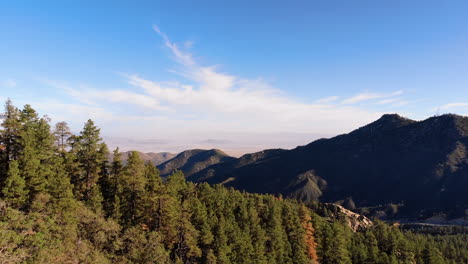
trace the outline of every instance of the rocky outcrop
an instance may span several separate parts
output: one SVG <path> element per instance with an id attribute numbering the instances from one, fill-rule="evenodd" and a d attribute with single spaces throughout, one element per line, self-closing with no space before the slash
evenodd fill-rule
<path id="1" fill-rule="evenodd" d="M 345 220 L 348 225 L 354 232 L 361 231 L 365 230 L 373 225 L 373 222 L 365 216 L 360 214 L 358 214 L 349 210 L 344 208 L 343 206 L 335 204 L 329 204 L 329 203 L 325 206 L 331 207 L 335 207 L 338 215 L 334 217 L 341 219 L 345 219 Z"/>

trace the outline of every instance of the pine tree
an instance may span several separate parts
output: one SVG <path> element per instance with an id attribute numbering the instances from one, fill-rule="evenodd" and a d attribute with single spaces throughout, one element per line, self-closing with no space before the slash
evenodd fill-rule
<path id="1" fill-rule="evenodd" d="M 109 214 L 112 218 L 121 220 L 122 214 L 120 210 L 121 205 L 121 201 L 120 197 L 123 197 L 122 177 L 123 164 L 122 161 L 122 155 L 119 151 L 118 146 L 113 152 L 113 160 L 110 168 L 109 181 L 111 181 L 107 183 L 111 190 L 108 196 L 108 203 L 109 209 L 108 207 Z"/>
<path id="2" fill-rule="evenodd" d="M 70 182 L 70 179 L 66 170 L 66 165 L 64 161 L 64 157 L 60 155 L 57 155 L 52 158 L 51 162 L 53 162 L 53 169 L 52 173 L 47 180 L 48 184 L 46 191 L 51 195 L 52 199 L 52 205 L 54 208 L 55 212 L 63 217 L 66 224 L 74 227 L 75 221 L 73 220 L 74 216 L 74 212 L 76 208 L 77 204 L 75 198 L 73 194 L 73 186 Z"/>
<path id="3" fill-rule="evenodd" d="M 73 187 L 67 174 L 63 158 L 59 156 L 55 156 L 53 159 L 54 169 L 53 173 L 50 178 L 49 176 L 47 189 L 50 194 L 56 199 L 69 199 L 73 198 L 73 192 L 72 194 Z"/>
<path id="4" fill-rule="evenodd" d="M 170 261 L 168 252 L 164 248 L 161 242 L 161 235 L 156 232 L 145 232 L 136 227 L 133 227 L 126 230 L 123 236 L 123 246 L 122 250 L 127 261 L 121 261 L 127 263 L 152 263 L 165 264 L 174 263 Z"/>
<path id="5" fill-rule="evenodd" d="M 294 209 L 299 205 L 293 204 L 285 204 L 282 215 L 283 219 L 283 224 L 286 230 L 287 238 L 291 248 L 290 254 L 292 259 L 292 263 L 300 264 L 301 263 L 309 262 L 310 260 L 306 254 L 306 245 L 304 237 L 307 236 L 302 225 L 301 219 L 299 218 L 298 211 Z"/>
<path id="6" fill-rule="evenodd" d="M 320 263 L 341 263 L 346 264 L 351 263 L 350 254 L 347 247 L 349 243 L 348 238 L 346 232 L 346 226 L 344 226 L 338 222 L 334 222 L 332 223 L 323 225 L 321 229 L 322 235 L 322 239 L 320 247 L 319 246 L 320 251 L 319 255 Z"/>
<path id="7" fill-rule="evenodd" d="M 92 120 L 88 120 L 79 135 L 72 144 L 72 148 L 76 150 L 76 161 L 78 162 L 80 170 L 78 174 L 74 176 L 73 182 L 75 187 L 74 192 L 75 196 L 81 200 L 82 200 L 95 211 L 97 212 L 101 211 L 102 195 L 99 187 L 97 184 L 101 175 L 102 162 L 107 159 L 100 150 L 102 149 L 104 144 L 100 136 L 100 129 L 97 128 Z"/>
<path id="8" fill-rule="evenodd" d="M 442 256 L 441 252 L 436 248 L 430 245 L 426 245 L 426 247 L 423 252 L 423 256 L 424 264 L 445 264 L 444 258 Z"/>
<path id="9" fill-rule="evenodd" d="M 112 183 L 111 169 L 109 163 L 108 159 L 103 158 L 100 162 L 99 176 L 98 183 L 100 192 L 102 195 L 102 204 L 103 210 L 106 216 L 110 215 L 112 210 L 111 209 L 113 197 L 115 193 L 114 191 L 114 187 Z M 108 148 L 106 144 L 101 144 L 97 154 L 101 157 L 109 157 L 109 152 Z"/>
<path id="10" fill-rule="evenodd" d="M 54 145 L 54 139 L 49 122 L 51 121 L 46 117 L 44 117 L 39 119 L 37 123 L 36 136 L 36 148 L 38 157 L 41 165 L 38 172 L 41 178 L 45 178 L 46 179 L 53 173 L 54 161 L 53 157 L 56 155 L 56 148 Z"/>
<path id="11" fill-rule="evenodd" d="M 0 132 L 0 154 L 1 152 L 0 161 L 0 185 L 3 185 L 8 173 L 10 161 L 13 160 L 17 160 L 21 149 L 18 141 L 21 128 L 20 115 L 20 111 L 13 105 L 11 100 L 9 98 L 5 104 L 5 112 L 1 116 L 3 122 L 1 123 L 2 129 Z"/>
<path id="12" fill-rule="evenodd" d="M 22 152 L 18 160 L 22 176 L 25 179 L 27 187 L 29 191 L 30 199 L 31 201 L 37 193 L 44 191 L 46 184 L 46 179 L 41 177 L 42 176 L 38 172 L 41 164 L 38 156 L 37 152 L 34 128 L 32 127 L 26 127 L 21 133 L 21 140 Z"/>
<path id="13" fill-rule="evenodd" d="M 197 198 L 192 198 L 188 200 L 189 201 L 192 214 L 192 223 L 196 226 L 199 231 L 199 243 L 201 247 L 205 249 L 209 247 L 213 242 L 214 238 L 213 234 L 211 230 L 211 226 L 209 225 L 208 214 L 206 206 Z"/>
<path id="14" fill-rule="evenodd" d="M 47 185 L 47 180 L 53 172 L 53 164 L 51 161 L 54 154 L 53 137 L 50 130 L 49 119 L 45 117 L 39 119 L 37 112 L 29 105 L 25 105 L 20 114 L 20 120 L 22 124 L 18 141 L 21 151 L 18 159 L 20 170 L 26 182 L 26 185 L 29 191 L 30 201 L 39 193 L 44 192 Z"/>
<path id="15" fill-rule="evenodd" d="M 110 170 L 111 170 L 110 174 L 111 174 L 114 181 L 116 181 L 118 177 L 117 175 L 119 175 L 122 171 L 123 166 L 122 159 L 122 153 L 120 152 L 118 146 L 113 152 L 113 159 Z M 114 185 L 116 185 L 115 183 Z"/>
<path id="16" fill-rule="evenodd" d="M 182 210 L 179 217 L 177 230 L 178 232 L 178 237 L 176 243 L 175 254 L 185 263 L 194 263 L 194 260 L 201 257 L 202 253 L 201 249 L 199 248 L 197 244 L 199 233 L 195 227 L 192 224 L 190 220 L 191 219 L 190 206 L 189 202 L 184 201 L 181 207 Z"/>
<path id="17" fill-rule="evenodd" d="M 224 217 L 225 216 L 220 215 L 218 218 L 217 224 L 215 230 L 215 239 L 214 246 L 215 256 L 217 260 L 217 263 L 224 264 L 232 263 L 231 262 L 229 256 L 230 256 L 232 251 L 229 245 L 229 243 L 226 230 L 226 221 Z"/>
<path id="18" fill-rule="evenodd" d="M 267 258 L 265 254 L 266 248 L 267 235 L 261 224 L 261 219 L 259 215 L 260 214 L 259 209 L 265 206 L 260 199 L 255 199 L 255 201 L 251 201 L 248 207 L 248 217 L 250 226 L 250 230 L 252 239 L 253 251 L 253 259 L 256 259 L 258 264 L 264 264 L 268 263 Z"/>
<path id="19" fill-rule="evenodd" d="M 112 203 L 112 209 L 111 214 L 110 216 L 114 219 L 118 221 L 121 221 L 123 215 L 121 209 L 123 207 L 121 199 L 123 196 L 124 191 L 122 185 L 119 183 L 117 183 L 115 190 L 114 197 Z"/>
<path id="20" fill-rule="evenodd" d="M 180 205 L 175 197 L 166 193 L 162 193 L 159 197 L 156 205 L 157 211 L 154 217 L 154 225 L 157 230 L 163 235 L 163 242 L 168 250 L 172 250 L 178 238 L 178 233 L 177 224 L 180 217 L 181 210 L 180 209 Z"/>
<path id="21" fill-rule="evenodd" d="M 178 199 L 181 199 L 183 195 L 183 192 L 186 188 L 187 183 L 186 182 L 184 174 L 180 171 L 175 171 L 174 173 L 167 177 L 166 187 L 168 192 L 172 195 L 178 197 Z"/>
<path id="22" fill-rule="evenodd" d="M 68 140 L 69 138 L 72 134 L 68 125 L 66 122 L 62 121 L 63 122 L 58 122 L 55 126 L 54 134 L 56 142 L 57 148 L 58 146 L 59 151 L 64 152 L 68 145 Z"/>
<path id="23" fill-rule="evenodd" d="M 5 183 L 2 191 L 5 198 L 11 205 L 17 208 L 23 207 L 28 198 L 28 191 L 26 187 L 25 181 L 20 174 L 17 161 L 13 159 L 10 163 L 9 169 Z"/>
<path id="24" fill-rule="evenodd" d="M 137 151 L 132 151 L 128 157 L 127 163 L 124 169 L 122 180 L 123 184 L 124 192 L 124 210 L 122 210 L 123 215 L 123 220 L 127 225 L 134 224 L 141 218 L 144 208 L 142 208 L 144 205 L 143 200 L 145 196 L 145 189 L 147 181 L 145 177 L 145 166 L 143 161 L 139 155 Z"/>
<path id="25" fill-rule="evenodd" d="M 149 192 L 157 192 L 160 187 L 161 187 L 162 183 L 162 179 L 161 179 L 159 170 L 154 165 L 151 161 L 147 161 L 145 164 L 145 176 L 147 184 L 146 185 L 146 191 Z"/>
<path id="26" fill-rule="evenodd" d="M 367 231 L 364 235 L 364 243 L 366 244 L 367 248 L 367 262 L 370 263 L 375 263 L 377 262 L 379 249 L 378 246 L 378 242 L 375 236 L 371 231 Z"/>
<path id="27" fill-rule="evenodd" d="M 153 165 L 151 161 L 147 161 L 145 165 L 145 176 L 146 182 L 144 199 L 143 203 L 144 211 L 142 221 L 152 230 L 154 230 L 156 226 L 156 222 L 158 207 L 158 199 L 162 192 L 163 183 L 159 175 L 159 170 Z"/>
<path id="28" fill-rule="evenodd" d="M 269 210 L 267 218 L 267 227 L 268 243 L 269 247 L 267 249 L 269 253 L 268 256 L 269 260 L 267 261 L 270 263 L 290 263 L 290 259 L 288 259 L 287 244 L 287 236 L 283 227 L 282 219 L 281 215 L 282 211 L 281 204 L 276 202 L 273 198 L 269 198 L 268 201 Z"/>

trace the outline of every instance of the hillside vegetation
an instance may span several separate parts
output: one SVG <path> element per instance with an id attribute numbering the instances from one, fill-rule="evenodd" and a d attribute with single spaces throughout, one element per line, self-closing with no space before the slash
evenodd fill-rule
<path id="1" fill-rule="evenodd" d="M 320 139 L 307 145 L 284 151 L 267 151 L 247 155 L 233 161 L 216 164 L 189 176 L 189 180 L 196 182 L 221 183 L 227 186 L 250 192 L 278 194 L 307 201 L 315 201 L 339 203 L 350 209 L 363 208 L 362 212 L 373 210 L 388 218 L 428 218 L 442 213 L 445 218 L 468 218 L 468 197 L 466 190 L 468 183 L 468 118 L 452 114 L 432 117 L 422 121 L 415 121 L 394 114 L 382 116 L 379 120 L 346 134 L 327 139 Z M 372 209 L 386 204 L 393 210 L 376 210 Z M 251 157 L 256 157 L 248 162 L 240 162 Z M 259 155 L 263 153 L 270 155 Z"/>
<path id="2" fill-rule="evenodd" d="M 219 185 L 187 182 L 183 173 L 176 171 L 163 180 L 157 168 L 150 162 L 145 163 L 137 152 L 131 152 L 125 165 L 117 148 L 114 152 L 112 162 L 108 161 L 109 151 L 100 136 L 100 129 L 89 119 L 79 134 L 73 136 L 65 122 L 59 122 L 52 131 L 48 119 L 40 116 L 28 104 L 19 110 L 7 100 L 0 136 L 0 263 L 249 263 L 281 264 L 294 263 L 320 263 L 324 264 L 349 263 L 382 263 L 451 264 L 468 262 L 468 241 L 466 233 L 417 234 L 378 222 L 354 232 L 348 225 L 348 220 L 339 207 L 316 203 L 305 204 L 279 196 L 245 193 Z"/>
<path id="3" fill-rule="evenodd" d="M 157 166 L 175 157 L 177 155 L 172 153 L 166 152 L 161 152 L 157 153 L 151 152 L 145 153 L 137 151 L 137 152 L 142 160 L 146 162 L 150 162 Z M 129 157 L 133 151 L 125 151 L 127 152 L 122 152 L 121 159 L 125 165 Z M 113 158 L 113 154 L 111 152 L 110 157 L 111 160 Z"/>
<path id="4" fill-rule="evenodd" d="M 215 149 L 208 150 L 196 149 L 184 151 L 178 154 L 174 157 L 159 165 L 158 168 L 162 176 L 166 176 L 177 170 L 181 170 L 187 177 L 202 170 L 212 165 L 216 164 L 230 161 L 236 159 L 229 156 L 221 150 Z"/>

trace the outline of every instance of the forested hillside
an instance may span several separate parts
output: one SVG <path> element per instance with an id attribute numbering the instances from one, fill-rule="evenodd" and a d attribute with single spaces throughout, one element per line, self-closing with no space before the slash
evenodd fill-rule
<path id="1" fill-rule="evenodd" d="M 175 157 L 177 155 L 172 153 L 166 152 L 161 152 L 157 153 L 151 152 L 145 153 L 137 151 L 140 156 L 145 162 L 150 161 L 156 166 L 161 164 Z M 132 151 L 121 152 L 121 157 L 124 164 L 126 164 L 126 162 Z M 113 155 L 111 152 L 110 159 L 112 159 Z"/>
<path id="2" fill-rule="evenodd" d="M 350 209 L 363 208 L 362 212 L 381 205 L 387 205 L 395 209 L 390 211 L 378 210 L 385 218 L 429 218 L 434 216 L 468 222 L 468 197 L 466 190 L 468 183 L 468 117 L 450 114 L 432 117 L 422 121 L 414 121 L 395 114 L 388 114 L 373 122 L 346 134 L 327 139 L 321 139 L 293 149 L 258 157 L 252 162 L 235 165 L 236 161 L 216 164 L 190 176 L 189 180 L 196 182 L 221 183 L 234 188 L 250 192 L 278 194 L 307 201 L 314 200 L 333 203 L 341 203 Z"/>
<path id="3" fill-rule="evenodd" d="M 175 172 L 163 180 L 157 168 L 150 162 L 145 163 L 137 152 L 131 152 L 125 165 L 117 148 L 113 153 L 113 161 L 108 161 L 109 150 L 101 138 L 99 129 L 90 119 L 86 122 L 81 132 L 73 136 L 65 122 L 58 123 L 52 129 L 48 118 L 40 116 L 29 104 L 19 109 L 7 100 L 0 135 L 0 263 L 249 263 L 281 264 L 288 263 L 320 263 L 324 264 L 349 263 L 410 263 L 421 264 L 468 263 L 468 239 L 465 231 L 441 234 L 424 233 L 417 234 L 378 222 L 355 233 L 337 212 L 319 203 L 306 204 L 276 196 L 246 193 L 216 185 L 186 182 L 182 172 Z"/>
<path id="4" fill-rule="evenodd" d="M 160 170 L 161 176 L 166 176 L 177 170 L 184 172 L 184 175 L 188 176 L 200 171 L 212 165 L 216 164 L 230 161 L 236 159 L 229 156 L 225 153 L 220 150 L 216 149 L 206 150 L 196 149 L 184 151 L 178 154 L 173 158 L 159 165 L 158 168 Z"/>

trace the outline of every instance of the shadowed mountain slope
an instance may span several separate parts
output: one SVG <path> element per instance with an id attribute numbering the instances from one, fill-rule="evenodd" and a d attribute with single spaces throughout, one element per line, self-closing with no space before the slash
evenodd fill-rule
<path id="1" fill-rule="evenodd" d="M 413 212 L 417 209 L 432 210 L 441 210 L 461 213 L 468 208 L 468 160 L 467 156 L 468 138 L 468 118 L 455 115 L 445 115 L 433 117 L 423 121 L 415 121 L 393 114 L 383 116 L 376 121 L 347 134 L 328 139 L 321 139 L 289 151 L 279 151 L 253 163 L 247 163 L 237 166 L 230 165 L 240 161 L 236 160 L 209 167 L 188 178 L 193 181 L 206 181 L 210 183 L 221 183 L 235 188 L 252 192 L 281 194 L 304 200 L 318 200 L 326 202 L 335 202 L 341 200 L 347 200 L 359 207 L 392 203 L 404 205 L 403 209 Z"/>
<path id="2" fill-rule="evenodd" d="M 173 158 L 157 166 L 162 176 L 166 176 L 176 170 L 180 170 L 188 177 L 195 173 L 200 171 L 212 165 L 236 159 L 217 149 L 206 150 L 198 149 L 191 150 L 183 151 Z"/>

